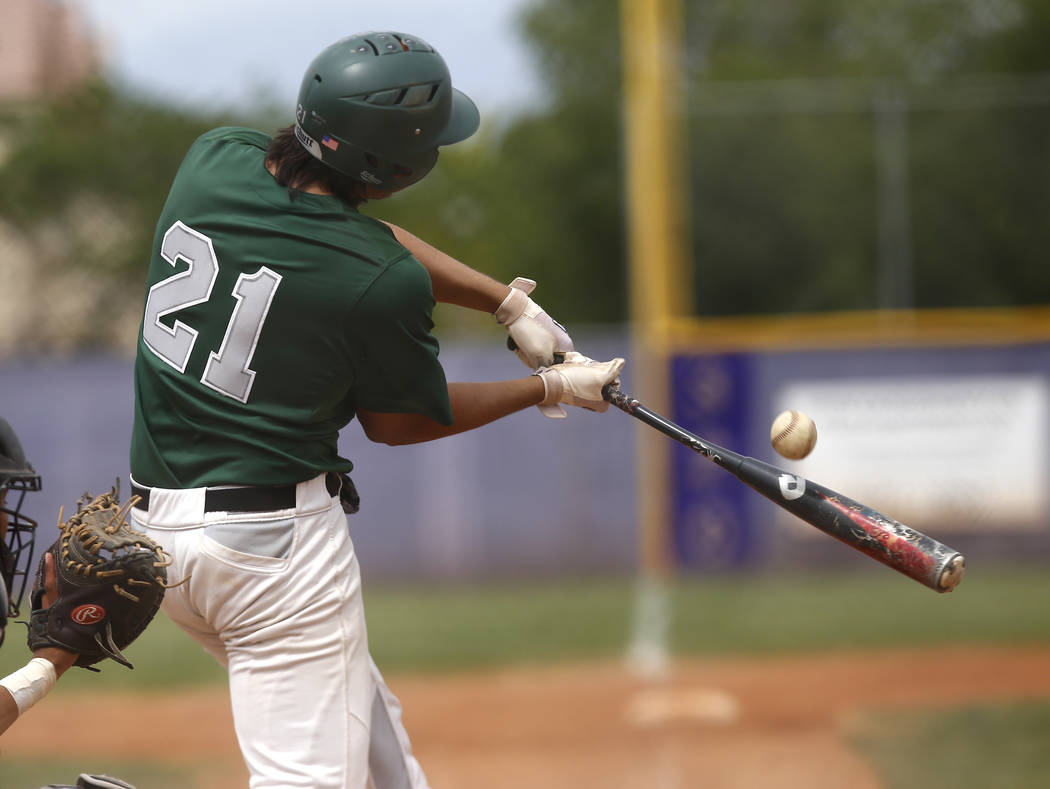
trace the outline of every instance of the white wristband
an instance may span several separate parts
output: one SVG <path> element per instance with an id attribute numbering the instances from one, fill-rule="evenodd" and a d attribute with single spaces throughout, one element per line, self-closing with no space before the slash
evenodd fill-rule
<path id="1" fill-rule="evenodd" d="M 564 409 L 558 404 L 565 386 L 560 375 L 555 371 L 546 368 L 542 368 L 533 374 L 541 378 L 544 384 L 544 400 L 536 406 L 543 415 L 549 418 L 564 418 L 566 414 Z"/>
<path id="2" fill-rule="evenodd" d="M 536 287 L 536 282 L 529 279 L 518 277 L 509 284 L 510 292 L 493 314 L 501 325 L 508 325 L 517 320 L 526 310 L 531 302 L 527 295 Z"/>
<path id="3" fill-rule="evenodd" d="M 57 681 L 57 674 L 54 665 L 49 661 L 43 658 L 33 658 L 27 665 L 0 680 L 0 685 L 8 690 L 13 697 L 20 715 L 42 699 L 53 688 Z"/>

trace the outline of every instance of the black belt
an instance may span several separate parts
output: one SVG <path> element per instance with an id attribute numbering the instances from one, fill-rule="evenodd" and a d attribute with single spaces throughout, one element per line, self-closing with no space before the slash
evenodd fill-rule
<path id="1" fill-rule="evenodd" d="M 204 512 L 266 512 L 285 509 L 294 509 L 296 505 L 296 484 L 271 486 L 252 486 L 225 488 L 206 488 Z M 135 508 L 148 511 L 150 499 L 151 489 L 131 482 L 132 495 L 141 497 L 135 504 Z M 339 495 L 341 484 L 339 475 L 330 471 L 326 476 L 326 487 L 331 496 Z"/>

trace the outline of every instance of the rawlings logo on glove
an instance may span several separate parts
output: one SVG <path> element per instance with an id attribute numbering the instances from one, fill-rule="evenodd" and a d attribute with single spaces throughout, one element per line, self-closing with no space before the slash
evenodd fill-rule
<path id="1" fill-rule="evenodd" d="M 93 499 L 86 493 L 79 502 L 76 512 L 67 522 L 58 524 L 62 534 L 41 558 L 31 596 L 33 610 L 30 616 L 28 642 L 31 651 L 46 647 L 57 647 L 79 655 L 75 665 L 87 668 L 108 657 L 130 668 L 134 668 L 121 651 L 133 642 L 151 622 L 161 604 L 167 585 L 166 567 L 171 563 L 170 557 L 149 537 L 132 529 L 125 519 L 137 496 L 121 506 L 116 488 Z M 47 555 L 53 558 L 58 596 L 45 609 Z"/>

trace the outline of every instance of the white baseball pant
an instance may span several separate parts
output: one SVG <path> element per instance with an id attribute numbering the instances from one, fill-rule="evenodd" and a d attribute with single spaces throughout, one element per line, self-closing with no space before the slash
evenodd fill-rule
<path id="1" fill-rule="evenodd" d="M 265 512 L 205 512 L 206 489 L 149 489 L 148 509 L 132 509 L 135 526 L 157 541 L 175 560 L 168 570 L 169 583 L 189 579 L 166 593 L 162 608 L 166 614 L 228 670 L 231 704 L 238 742 L 251 776 L 250 789 L 305 787 L 312 789 L 428 789 L 402 723 L 400 706 L 369 656 L 359 568 L 344 512 L 321 476 L 295 486 L 295 508 Z"/>

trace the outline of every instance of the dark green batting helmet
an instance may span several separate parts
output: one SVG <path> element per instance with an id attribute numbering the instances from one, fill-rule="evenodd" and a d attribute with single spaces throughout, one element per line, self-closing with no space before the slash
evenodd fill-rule
<path id="1" fill-rule="evenodd" d="M 418 37 L 396 32 L 367 32 L 347 37 L 325 48 L 308 67 L 299 92 L 295 131 L 298 140 L 311 154 L 335 170 L 382 190 L 398 190 L 421 180 L 436 163 L 439 147 L 465 140 L 477 130 L 481 117 L 472 99 L 452 86 L 449 71 L 443 58 L 431 46 Z"/>

